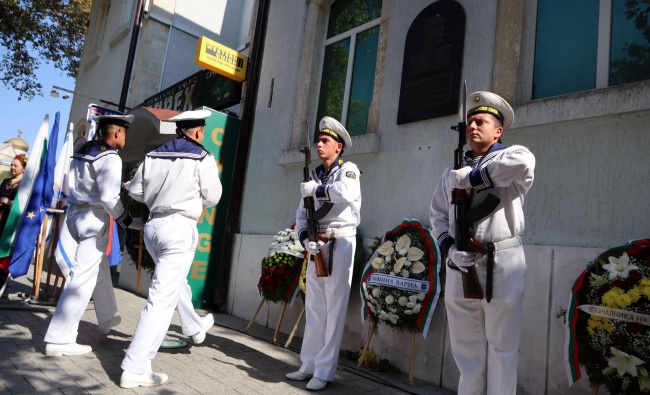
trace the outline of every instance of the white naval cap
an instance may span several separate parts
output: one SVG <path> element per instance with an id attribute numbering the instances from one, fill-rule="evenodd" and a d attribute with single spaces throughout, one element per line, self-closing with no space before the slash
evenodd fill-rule
<path id="1" fill-rule="evenodd" d="M 178 128 L 185 129 L 199 126 L 203 126 L 206 124 L 205 119 L 209 117 L 212 113 L 208 110 L 195 110 L 191 111 L 186 111 L 180 114 L 175 116 L 168 119 L 169 122 L 175 122 Z"/>
<path id="2" fill-rule="evenodd" d="M 487 113 L 492 115 L 501 121 L 504 130 L 508 129 L 514 122 L 514 112 L 510 105 L 501 97 L 499 95 L 485 91 L 477 91 L 468 96 L 466 101 L 467 115 L 478 113 Z"/>
<path id="3" fill-rule="evenodd" d="M 324 116 L 320 121 L 319 128 L 320 134 L 325 134 L 330 136 L 340 143 L 343 143 L 344 148 L 350 148 L 352 144 L 350 136 L 348 132 L 345 128 L 340 122 L 335 119 L 328 116 Z"/>
<path id="4" fill-rule="evenodd" d="M 92 118 L 99 126 L 106 125 L 115 125 L 123 127 L 128 128 L 134 119 L 134 115 L 122 115 L 113 114 L 109 115 L 102 115 Z"/>

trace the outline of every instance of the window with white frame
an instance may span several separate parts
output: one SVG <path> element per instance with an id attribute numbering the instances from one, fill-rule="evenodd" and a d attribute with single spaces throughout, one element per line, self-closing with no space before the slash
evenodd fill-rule
<path id="1" fill-rule="evenodd" d="M 120 26 L 130 24 L 131 21 L 135 10 L 135 0 L 122 0 L 122 7 L 120 23 L 119 24 Z"/>
<path id="2" fill-rule="evenodd" d="M 629 0 L 537 0 L 537 16 L 532 98 L 536 99 L 650 79 L 650 28 L 648 17 L 650 13 L 650 5 L 649 1 Z"/>
<path id="3" fill-rule="evenodd" d="M 382 0 L 337 0 L 331 5 L 325 49 L 317 115 L 317 120 L 326 115 L 338 119 L 346 128 L 351 136 L 366 134 L 369 111 L 372 100 L 375 77 L 380 20 L 382 4 Z"/>
<path id="4" fill-rule="evenodd" d="M 108 17 L 110 9 L 111 2 L 109 0 L 103 2 L 99 8 L 97 14 L 95 21 L 95 25 L 93 31 L 90 42 L 91 48 L 89 52 L 91 59 L 98 56 L 104 39 L 106 24 Z"/>

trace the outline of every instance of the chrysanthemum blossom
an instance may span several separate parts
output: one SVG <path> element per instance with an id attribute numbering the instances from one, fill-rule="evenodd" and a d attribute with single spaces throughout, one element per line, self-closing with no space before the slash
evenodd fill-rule
<path id="1" fill-rule="evenodd" d="M 628 277 L 631 270 L 639 270 L 638 266 L 629 263 L 629 257 L 625 251 L 619 258 L 613 257 L 608 257 L 609 263 L 603 265 L 603 269 L 607 270 L 609 273 L 609 279 L 613 279 L 617 277 L 626 278 Z"/>
<path id="2" fill-rule="evenodd" d="M 623 376 L 627 371 L 632 377 L 637 377 L 637 365 L 641 365 L 644 364 L 644 361 L 634 356 L 621 351 L 613 347 L 610 347 L 613 357 L 608 360 L 608 365 L 611 367 L 616 369 L 619 376 Z"/>

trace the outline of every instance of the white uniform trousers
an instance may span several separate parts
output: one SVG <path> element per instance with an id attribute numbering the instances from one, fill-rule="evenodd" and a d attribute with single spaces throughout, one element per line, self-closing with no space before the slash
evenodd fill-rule
<path id="1" fill-rule="evenodd" d="M 332 272 L 329 277 L 316 277 L 313 261 L 308 264 L 306 280 L 306 297 L 305 301 L 306 323 L 300 356 L 302 363 L 300 371 L 326 381 L 333 381 L 335 377 L 342 338 L 344 331 L 351 285 L 353 261 L 356 245 L 356 236 L 342 238 L 337 238 L 335 243 Z M 321 251 L 327 266 L 329 262 L 329 244 L 325 244 Z"/>
<path id="2" fill-rule="evenodd" d="M 108 213 L 88 211 L 67 216 L 66 224 L 71 235 L 77 243 L 77 248 L 74 254 L 70 277 L 65 286 L 59 300 L 45 337 L 45 343 L 63 344 L 76 343 L 79 323 L 92 295 L 98 323 L 103 323 L 111 319 L 116 314 L 117 309 L 108 261 L 105 255 L 109 237 L 109 217 Z"/>
<path id="3" fill-rule="evenodd" d="M 464 298 L 460 271 L 447 268 L 445 296 L 446 309 L 448 316 L 452 352 L 460 373 L 458 395 L 515 395 L 517 386 L 517 374 L 518 348 L 522 324 L 522 305 L 526 267 L 523 246 L 496 251 L 493 275 L 493 296 L 489 304 L 485 298 L 481 300 Z M 479 277 L 484 293 L 486 277 L 486 255 L 477 260 Z"/>
<path id="4" fill-rule="evenodd" d="M 187 335 L 194 335 L 202 329 L 201 317 L 194 311 L 191 301 L 191 289 L 186 279 L 193 261 L 198 240 L 196 221 L 176 214 L 165 217 L 150 219 L 146 224 L 144 238 L 146 247 L 156 264 L 153 277 L 150 285 L 147 303 L 143 310 L 131 342 L 121 365 L 123 370 L 141 374 L 146 373 L 147 361 L 154 359 L 170 325 L 174 310 L 178 307 L 183 333 Z"/>

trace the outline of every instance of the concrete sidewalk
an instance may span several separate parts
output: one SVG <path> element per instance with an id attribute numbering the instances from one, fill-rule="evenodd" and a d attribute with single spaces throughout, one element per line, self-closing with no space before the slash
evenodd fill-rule
<path id="1" fill-rule="evenodd" d="M 80 323 L 78 343 L 92 345 L 94 351 L 86 355 L 51 358 L 45 357 L 43 339 L 55 307 L 28 303 L 31 293 L 32 273 L 15 280 L 10 280 L 0 303 L 0 393 L 17 394 L 77 394 L 81 393 L 116 394 L 136 393 L 189 394 L 282 394 L 309 393 L 305 388 L 306 382 L 287 381 L 283 375 L 300 367 L 299 351 L 301 339 L 294 338 L 289 348 L 283 347 L 289 336 L 279 333 L 277 343 L 272 342 L 274 330 L 253 323 L 247 334 L 243 332 L 249 322 L 232 316 L 216 313 L 214 325 L 201 345 L 195 346 L 182 335 L 178 315 L 175 314 L 166 339 L 181 339 L 189 342 L 186 347 L 174 349 L 161 349 L 153 362 L 154 371 L 168 373 L 169 381 L 161 386 L 125 390 L 119 387 L 121 372 L 120 365 L 146 300 L 140 296 L 120 289 L 115 289 L 121 322 L 106 337 L 97 333 L 95 312 L 91 301 Z M 335 382 L 319 393 L 428 394 L 453 394 L 451 391 L 417 380 L 410 387 L 407 374 L 376 373 L 364 367 L 356 371 L 356 362 L 341 358 Z"/>

